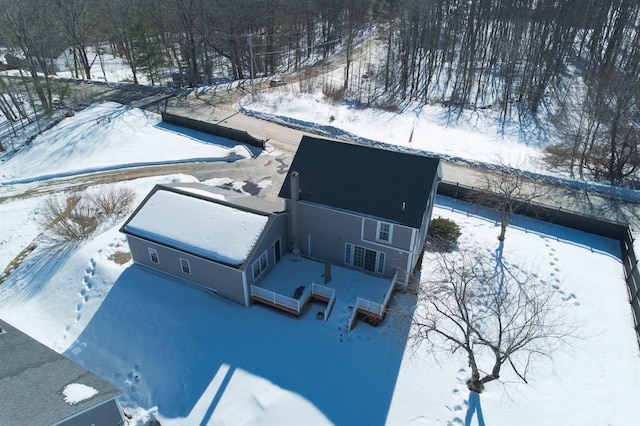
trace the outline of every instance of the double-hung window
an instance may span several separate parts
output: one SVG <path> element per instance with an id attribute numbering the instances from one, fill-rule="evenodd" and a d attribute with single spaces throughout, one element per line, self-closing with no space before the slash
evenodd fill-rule
<path id="1" fill-rule="evenodd" d="M 159 259 L 157 250 L 152 248 L 148 248 L 149 256 L 150 256 L 150 260 L 155 263 L 159 263 Z"/>
<path id="2" fill-rule="evenodd" d="M 267 253 L 265 250 L 260 256 L 252 265 L 253 280 L 254 279 L 255 280 L 267 269 L 268 265 L 268 262 Z"/>
<path id="3" fill-rule="evenodd" d="M 190 265 L 189 261 L 186 259 L 180 258 L 180 263 L 182 272 L 186 274 L 191 274 Z"/>
<path id="4" fill-rule="evenodd" d="M 392 224 L 384 222 L 378 222 L 376 235 L 378 241 L 381 241 L 389 243 L 391 242 L 392 232 L 392 228 L 393 230 Z"/>

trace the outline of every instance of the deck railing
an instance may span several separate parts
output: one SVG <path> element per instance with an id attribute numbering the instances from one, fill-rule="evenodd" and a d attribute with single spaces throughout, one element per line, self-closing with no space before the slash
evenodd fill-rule
<path id="1" fill-rule="evenodd" d="M 336 298 L 335 293 L 335 289 L 322 285 L 312 282 L 311 290 L 311 294 L 323 297 L 328 299 L 328 302 L 324 312 L 323 320 L 326 322 L 332 310 Z"/>
<path id="2" fill-rule="evenodd" d="M 384 316 L 385 311 L 388 306 L 389 302 L 397 281 L 398 276 L 398 272 L 396 271 L 391 281 L 382 303 L 378 303 L 364 298 L 358 297 L 355 305 L 353 309 L 353 312 L 348 325 L 348 330 L 352 329 L 359 311 L 367 312 L 381 318 Z"/>
<path id="3" fill-rule="evenodd" d="M 251 285 L 251 294 L 253 297 L 257 297 L 273 304 L 282 306 L 292 310 L 299 314 L 306 301 L 310 296 L 309 290 L 305 288 L 305 290 L 299 299 L 294 299 L 254 285 Z"/>
<path id="4" fill-rule="evenodd" d="M 398 276 L 398 272 L 396 271 L 391 281 L 391 283 L 384 300 L 383 301 L 382 306 L 383 304 L 383 310 L 387 308 L 390 301 L 390 299 L 392 295 L 397 282 Z"/>

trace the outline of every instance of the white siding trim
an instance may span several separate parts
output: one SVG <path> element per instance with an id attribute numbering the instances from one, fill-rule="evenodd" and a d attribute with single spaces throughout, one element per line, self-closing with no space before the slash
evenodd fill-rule
<path id="1" fill-rule="evenodd" d="M 416 238 L 417 231 L 416 229 L 412 229 L 410 245 L 409 246 L 413 249 L 410 251 L 415 252 L 416 248 L 417 247 L 415 247 L 417 243 Z"/>
<path id="2" fill-rule="evenodd" d="M 244 295 L 245 307 L 248 307 L 250 304 L 250 294 L 246 276 L 247 271 L 246 269 L 242 271 L 242 277 L 243 291 Z"/>
<path id="3" fill-rule="evenodd" d="M 403 284 L 406 286 L 408 283 L 409 278 L 412 272 L 412 267 L 414 254 L 412 251 L 407 258 L 407 264 L 406 271 Z"/>

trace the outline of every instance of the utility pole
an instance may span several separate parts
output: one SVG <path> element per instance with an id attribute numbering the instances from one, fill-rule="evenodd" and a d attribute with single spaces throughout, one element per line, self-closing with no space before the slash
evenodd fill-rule
<path id="1" fill-rule="evenodd" d="M 247 41 L 249 46 L 250 54 L 250 65 L 251 89 L 252 103 L 255 102 L 254 78 L 254 62 L 252 46 L 252 38 L 253 34 L 251 33 L 246 35 L 247 37 Z"/>

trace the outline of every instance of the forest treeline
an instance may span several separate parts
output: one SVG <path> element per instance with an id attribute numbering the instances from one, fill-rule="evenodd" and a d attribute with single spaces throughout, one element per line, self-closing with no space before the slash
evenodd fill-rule
<path id="1" fill-rule="evenodd" d="M 168 70 L 182 76 L 187 85 L 211 84 L 218 78 L 240 79 L 299 71 L 320 66 L 336 52 L 347 60 L 343 82 L 331 92 L 386 108 L 406 101 L 441 104 L 455 111 L 465 108 L 492 108 L 503 120 L 517 116 L 549 115 L 561 125 L 563 142 L 547 149 L 547 158 L 551 165 L 569 170 L 572 175 L 619 184 L 638 178 L 640 163 L 638 136 L 640 129 L 639 89 L 640 75 L 640 2 L 634 0 L 213 0 L 0 0 L 0 41 L 23 60 L 24 78 L 32 80 L 35 100 L 50 109 L 56 85 L 50 81 L 56 70 L 53 59 L 67 51 L 76 78 L 92 79 L 100 76 L 103 51 L 113 52 L 127 61 L 136 84 L 142 76 L 152 84 L 165 84 Z M 367 58 L 366 69 L 353 70 L 354 50 L 364 39 L 375 37 L 377 48 Z M 8 118 L 21 114 L 11 100 L 12 87 L 0 77 L 0 112 Z M 363 99 L 363 81 L 368 93 Z"/>

